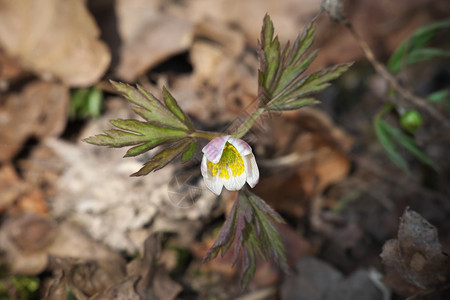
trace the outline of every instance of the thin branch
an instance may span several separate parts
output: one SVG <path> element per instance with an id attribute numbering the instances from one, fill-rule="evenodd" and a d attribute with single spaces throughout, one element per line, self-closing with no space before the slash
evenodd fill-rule
<path id="1" fill-rule="evenodd" d="M 429 104 L 426 100 L 414 94 L 408 89 L 401 85 L 401 84 L 393 74 L 389 72 L 385 66 L 377 60 L 374 54 L 368 45 L 358 34 L 355 30 L 352 24 L 346 19 L 341 21 L 340 21 L 350 32 L 364 52 L 366 56 L 369 61 L 380 75 L 405 99 L 409 100 L 416 106 L 421 108 L 426 111 L 432 116 L 441 122 L 446 127 L 450 127 L 450 121 L 443 115 L 433 106 Z"/>

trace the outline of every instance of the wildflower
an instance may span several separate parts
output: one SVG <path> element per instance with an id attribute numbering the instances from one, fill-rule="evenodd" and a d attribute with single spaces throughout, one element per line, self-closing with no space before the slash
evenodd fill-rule
<path id="1" fill-rule="evenodd" d="M 201 150 L 204 154 L 201 166 L 201 171 L 206 185 L 211 191 L 217 195 L 221 193 L 223 186 L 228 190 L 232 191 L 241 189 L 246 182 L 253 188 L 258 183 L 259 177 L 259 171 L 251 147 L 245 141 L 229 136 L 222 136 L 213 139 Z"/>

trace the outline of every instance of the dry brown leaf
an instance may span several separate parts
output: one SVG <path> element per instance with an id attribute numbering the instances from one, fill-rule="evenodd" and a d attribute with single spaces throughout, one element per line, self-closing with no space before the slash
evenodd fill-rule
<path id="1" fill-rule="evenodd" d="M 368 300 L 376 300 L 389 299 L 389 292 L 379 280 L 379 274 L 375 271 L 360 269 L 346 278 L 339 271 L 329 264 L 313 257 L 304 257 L 297 262 L 297 274 L 286 279 L 281 288 L 281 299 L 316 300 L 345 300 L 349 299 Z"/>
<path id="2" fill-rule="evenodd" d="M 145 241 L 143 258 L 133 261 L 127 265 L 127 272 L 128 276 L 139 276 L 139 280 L 136 284 L 136 290 L 143 299 L 155 300 L 160 299 L 168 299 L 166 300 L 174 299 L 182 289 L 180 285 L 171 279 L 163 266 L 159 265 L 157 260 L 161 252 L 161 240 L 159 235 L 152 235 Z"/>
<path id="3" fill-rule="evenodd" d="M 191 43 L 193 38 L 194 26 L 192 22 L 187 19 L 175 16 L 162 10 L 158 1 L 137 0 L 118 0 L 116 3 L 116 12 L 119 22 L 119 31 L 122 42 L 120 61 L 116 72 L 119 77 L 126 81 L 131 82 L 144 73 L 150 68 L 161 62 L 165 59 L 173 55 L 187 50 Z"/>
<path id="4" fill-rule="evenodd" d="M 23 143 L 30 137 L 40 138 L 50 136 L 57 136 L 64 130 L 67 118 L 67 109 L 69 101 L 69 91 L 67 87 L 61 84 L 35 81 L 29 84 L 25 87 L 23 91 L 17 94 L 8 94 L 4 104 L 0 108 L 0 142 L 0 162 L 4 162 L 10 160 L 21 148 Z"/>
<path id="5" fill-rule="evenodd" d="M 68 258 L 50 257 L 49 269 L 52 269 L 55 276 L 47 282 L 47 286 L 45 299 L 60 299 L 61 291 L 68 287 L 78 300 L 86 300 L 105 291 L 108 287 L 113 286 L 121 281 L 125 272 L 125 267 L 122 260 L 110 261 L 112 260 L 101 260 L 89 261 L 78 259 Z"/>
<path id="6" fill-rule="evenodd" d="M 6 164 L 0 167 L 0 214 L 2 214 L 8 207 L 12 205 L 17 198 L 26 190 L 26 186 L 24 184 L 19 178 L 14 166 L 9 164 Z"/>
<path id="7" fill-rule="evenodd" d="M 103 75 L 110 63 L 110 54 L 106 45 L 98 39 L 100 33 L 92 17 L 84 5 L 84 1 L 74 0 L 40 0 L 36 1 L 22 0 L 0 0 L 0 44 L 7 53 L 18 60 L 24 67 L 33 71 L 44 77 L 55 76 L 70 86 L 81 86 L 92 85 Z"/>
<path id="8" fill-rule="evenodd" d="M 393 269 L 406 281 L 422 289 L 435 289 L 449 283 L 450 269 L 450 262 L 447 254 L 442 252 L 442 247 L 438 240 L 438 236 L 437 229 L 419 214 L 407 208 L 406 209 L 401 219 L 398 234 L 398 238 L 387 241 L 383 247 L 383 251 L 380 255 L 385 265 Z"/>
<path id="9" fill-rule="evenodd" d="M 321 194 L 326 187 L 342 180 L 346 177 L 350 169 L 350 162 L 346 154 L 354 139 L 332 123 L 328 116 L 316 109 L 310 108 L 304 108 L 297 112 L 285 114 L 272 114 L 261 120 L 261 124 L 255 127 L 255 134 L 258 143 L 255 147 L 255 152 L 266 159 L 259 159 L 259 164 L 268 176 L 261 178 L 260 183 L 255 188 L 256 192 L 277 210 L 299 217 L 303 217 L 308 206 L 307 202 L 316 195 Z"/>
<path id="10" fill-rule="evenodd" d="M 80 258 L 84 260 L 113 261 L 122 262 L 121 256 L 111 251 L 104 246 L 87 237 L 84 233 L 74 226 L 68 223 L 56 224 L 43 217 L 36 214 L 22 214 L 21 216 L 13 218 L 9 218 L 0 229 L 0 248 L 9 271 L 13 274 L 25 274 L 36 275 L 43 271 L 48 265 L 48 256 Z"/>

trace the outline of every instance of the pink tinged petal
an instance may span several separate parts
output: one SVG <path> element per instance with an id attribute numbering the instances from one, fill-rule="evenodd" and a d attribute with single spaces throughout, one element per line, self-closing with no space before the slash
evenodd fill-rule
<path id="1" fill-rule="evenodd" d="M 220 179 L 219 176 L 213 176 L 209 174 L 209 171 L 208 174 L 205 176 L 203 176 L 204 180 L 205 183 L 209 190 L 211 190 L 214 194 L 219 195 L 220 195 L 221 192 L 223 187 L 223 183 Z"/>
<path id="2" fill-rule="evenodd" d="M 239 190 L 245 185 L 246 180 L 246 176 L 245 172 L 241 173 L 241 174 L 234 177 L 230 168 L 227 168 L 230 175 L 229 179 L 221 178 L 226 189 L 230 191 L 234 191 Z"/>
<path id="3" fill-rule="evenodd" d="M 241 155 L 241 156 L 245 156 L 252 153 L 252 149 L 249 144 L 242 140 L 243 139 L 232 138 L 233 137 L 229 138 L 228 142 L 233 145 L 236 149 Z"/>
<path id="4" fill-rule="evenodd" d="M 255 158 L 253 154 L 251 154 L 244 157 L 245 171 L 247 175 L 247 182 L 252 189 L 259 181 L 259 171 Z"/>
<path id="5" fill-rule="evenodd" d="M 202 150 L 202 151 L 206 156 L 208 160 L 216 164 L 219 162 L 223 152 L 226 143 L 230 138 L 229 134 L 228 136 L 223 136 L 215 138 L 208 143 Z"/>

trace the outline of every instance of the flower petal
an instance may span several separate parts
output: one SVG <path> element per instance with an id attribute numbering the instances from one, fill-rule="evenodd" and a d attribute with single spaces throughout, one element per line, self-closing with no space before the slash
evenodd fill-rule
<path id="1" fill-rule="evenodd" d="M 243 139 L 234 138 L 230 137 L 228 140 L 229 143 L 233 145 L 243 158 L 246 154 L 247 155 L 252 153 L 252 149 L 249 144 L 242 140 Z"/>
<path id="2" fill-rule="evenodd" d="M 208 169 L 207 166 L 207 159 L 205 154 L 202 159 L 201 166 L 201 172 L 205 183 L 209 190 L 210 189 L 215 195 L 220 195 L 221 192 L 223 187 L 223 184 L 220 179 L 216 176 L 214 177 Z"/>
<path id="3" fill-rule="evenodd" d="M 223 183 L 219 177 L 217 176 L 212 176 L 208 174 L 209 175 L 203 176 L 206 186 L 215 194 L 219 196 L 221 192 L 223 187 Z"/>
<path id="4" fill-rule="evenodd" d="M 252 189 L 259 181 L 259 171 L 255 158 L 253 154 L 251 154 L 244 157 L 245 171 L 247 175 L 247 182 Z"/>
<path id="5" fill-rule="evenodd" d="M 229 168 L 227 168 L 230 175 L 229 179 L 227 179 L 221 178 L 226 189 L 230 191 L 240 190 L 244 185 L 247 177 L 245 172 L 244 172 L 239 175 L 238 175 L 235 177 L 230 174 L 232 174 L 232 170 Z"/>
<path id="6" fill-rule="evenodd" d="M 203 177 L 207 175 L 208 174 L 207 163 L 207 159 L 205 155 L 203 155 L 201 163 L 201 173 Z"/>
<path id="7" fill-rule="evenodd" d="M 229 139 L 230 137 L 229 135 L 227 136 L 222 136 L 215 138 L 208 143 L 202 150 L 202 151 L 206 156 L 208 160 L 216 164 L 219 162 L 223 152 L 226 143 Z"/>

